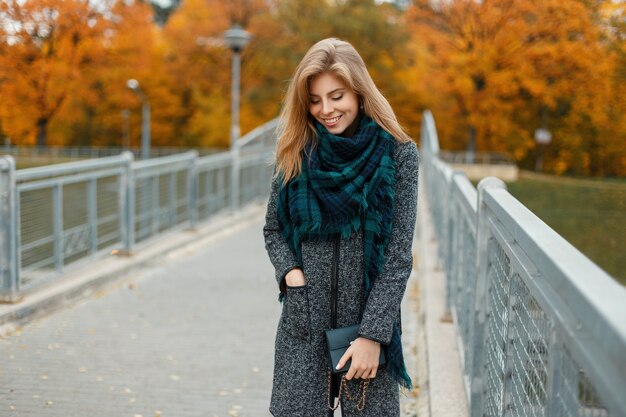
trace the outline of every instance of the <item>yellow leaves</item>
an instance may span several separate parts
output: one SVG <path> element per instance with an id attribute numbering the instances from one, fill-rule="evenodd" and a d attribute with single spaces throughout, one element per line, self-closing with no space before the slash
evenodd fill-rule
<path id="1" fill-rule="evenodd" d="M 620 68 L 600 36 L 605 27 L 596 24 L 594 9 L 578 1 L 563 2 L 559 0 L 494 0 L 487 2 L 453 0 L 433 9 L 426 1 L 417 1 L 407 13 L 407 23 L 412 36 L 411 50 L 415 55 L 413 62 L 423 61 L 428 64 L 414 65 L 414 70 L 431 82 L 427 87 L 436 91 L 420 95 L 435 112 L 442 130 L 440 135 L 444 148 L 459 149 L 467 146 L 467 127 L 476 128 L 478 149 L 508 151 L 520 162 L 534 149 L 533 132 L 545 122 L 556 139 L 551 146 L 572 149 L 576 147 L 590 148 L 584 151 L 553 152 L 561 162 L 552 164 L 554 169 L 593 172 L 599 152 L 590 143 L 606 143 L 599 136 L 609 134 L 605 126 L 613 124 L 613 133 L 619 123 L 608 117 L 607 99 L 618 94 L 611 80 Z M 419 93 L 425 87 L 411 87 Z M 568 140 L 557 140 L 563 134 Z M 622 126 L 621 135 L 626 134 Z"/>
<path id="2" fill-rule="evenodd" d="M 372 2 L 321 2 L 314 0 L 281 0 L 269 8 L 263 0 L 184 0 L 162 29 L 153 23 L 149 2 L 111 1 L 109 10 L 91 8 L 87 0 L 48 0 L 28 1 L 6 0 L 0 6 L 8 18 L 55 28 L 54 35 L 37 37 L 22 24 L 11 34 L 8 25 L 0 25 L 0 80 L 0 127 L 13 143 L 35 144 L 38 119 L 48 117 L 49 144 L 121 145 L 126 121 L 123 111 L 129 111 L 131 145 L 140 144 L 141 106 L 139 98 L 125 87 L 127 78 L 138 79 L 152 106 L 152 144 L 157 145 L 226 147 L 229 143 L 231 54 L 222 44 L 221 35 L 233 21 L 242 22 L 255 36 L 242 55 L 242 85 L 241 118 L 242 134 L 277 115 L 284 90 L 297 62 L 312 43 L 326 36 L 337 36 L 352 42 L 363 56 L 373 77 L 392 104 L 402 124 L 417 138 L 421 111 L 428 106 L 435 112 L 444 148 L 459 149 L 466 147 L 469 127 L 476 129 L 479 149 L 508 151 L 519 161 L 532 159 L 534 150 L 533 131 L 542 124 L 541 111 L 547 112 L 546 124 L 555 137 L 544 166 L 560 170 L 580 169 L 590 172 L 623 172 L 626 168 L 618 168 L 626 150 L 626 59 L 624 3 L 550 0 L 456 0 L 441 2 L 435 10 L 429 0 L 418 0 L 403 14 L 389 5 Z M 59 12 L 36 17 L 43 6 Z"/>
<path id="3" fill-rule="evenodd" d="M 42 140 L 46 138 L 47 123 L 59 113 L 70 94 L 78 87 L 81 79 L 82 71 L 98 52 L 93 39 L 99 35 L 100 26 L 93 15 L 87 2 L 82 1 L 64 2 L 56 0 L 44 0 L 35 2 L 5 1 L 5 13 L 3 20 L 16 23 L 12 25 L 2 25 L 4 30 L 9 27 L 10 42 L 1 38 L 6 50 L 1 59 L 4 81 L 0 86 L 0 93 L 3 98 L 0 108 L 3 128 L 15 143 L 32 142 L 36 133 L 37 126 L 44 131 L 38 132 Z M 46 124 L 37 124 L 42 120 L 46 120 Z"/>

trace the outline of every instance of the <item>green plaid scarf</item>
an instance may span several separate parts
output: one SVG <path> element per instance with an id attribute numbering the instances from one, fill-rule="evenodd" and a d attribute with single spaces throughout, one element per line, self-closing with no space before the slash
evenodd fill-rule
<path id="1" fill-rule="evenodd" d="M 385 259 L 385 250 L 389 242 L 392 229 L 396 167 L 394 157 L 395 139 L 368 117 L 362 117 L 356 132 L 351 138 L 337 136 L 328 132 L 324 126 L 317 122 L 318 145 L 306 147 L 301 174 L 287 183 L 279 192 L 277 204 L 277 215 L 282 234 L 293 253 L 302 265 L 301 242 L 307 240 L 328 240 L 335 236 L 347 237 L 362 229 L 364 246 L 364 276 L 366 296 L 371 289 L 373 282 L 382 270 Z M 394 323 L 391 343 L 386 348 L 388 373 L 404 387 L 411 388 L 411 381 L 404 364 L 399 327 Z"/>

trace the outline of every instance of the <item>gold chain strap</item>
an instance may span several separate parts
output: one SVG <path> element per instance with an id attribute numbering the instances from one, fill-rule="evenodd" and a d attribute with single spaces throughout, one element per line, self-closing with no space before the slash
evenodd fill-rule
<path id="1" fill-rule="evenodd" d="M 342 394 L 345 390 L 345 398 L 349 401 L 358 401 L 356 406 L 358 411 L 363 411 L 366 401 L 366 396 L 370 381 L 370 379 L 364 379 L 359 382 L 359 388 L 357 391 L 357 397 L 353 397 L 348 388 L 346 379 L 344 374 L 342 377 L 336 404 L 331 400 L 332 394 L 332 382 L 331 380 L 332 376 L 330 370 L 327 371 L 328 379 L 328 390 L 327 403 L 330 410 L 336 410 L 339 406 Z"/>

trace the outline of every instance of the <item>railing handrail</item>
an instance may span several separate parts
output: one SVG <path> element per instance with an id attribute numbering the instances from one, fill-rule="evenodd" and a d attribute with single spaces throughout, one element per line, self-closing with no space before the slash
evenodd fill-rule
<path id="1" fill-rule="evenodd" d="M 238 147 L 241 148 L 260 138 L 263 138 L 265 134 L 274 132 L 277 126 L 278 122 L 278 118 L 275 118 L 257 127 L 239 139 L 237 143 Z"/>
<path id="2" fill-rule="evenodd" d="M 537 268 L 528 275 L 520 275 L 527 285 L 532 285 L 543 294 L 552 311 L 560 311 L 559 324 L 569 337 L 572 349 L 578 349 L 578 359 L 602 393 L 610 391 L 610 395 L 602 395 L 613 408 L 626 410 L 626 398 L 623 394 L 626 381 L 626 290 L 604 271 L 540 219 L 507 191 L 503 189 L 487 189 L 484 193 L 483 203 L 493 212 L 495 218 L 507 231 L 531 263 L 526 266 Z M 622 351 L 614 352 L 615 348 L 620 346 Z"/>
<path id="3" fill-rule="evenodd" d="M 42 157 L 54 156 L 71 158 L 76 157 L 84 157 L 88 158 L 114 156 L 127 151 L 139 157 L 142 148 L 135 146 L 130 147 L 124 146 L 45 146 L 22 144 L 0 144 L 0 153 L 20 156 L 24 154 L 36 157 Z M 181 146 L 151 146 L 151 157 L 163 156 L 185 152 L 193 149 L 198 151 L 202 155 L 207 155 L 224 151 L 224 148 L 216 148 Z"/>
<path id="4" fill-rule="evenodd" d="M 515 163 L 511 157 L 507 154 L 502 152 L 477 151 L 475 152 L 471 152 L 471 156 L 473 160 L 472 164 L 481 164 L 504 165 L 515 165 Z M 444 162 L 466 164 L 470 153 L 466 151 L 444 150 L 439 150 L 439 156 Z"/>
<path id="5" fill-rule="evenodd" d="M 85 262 L 92 256 L 103 256 L 114 253 L 132 254 L 138 244 L 167 231 L 185 227 L 195 228 L 199 220 L 205 220 L 222 210 L 237 210 L 239 206 L 269 192 L 271 169 L 267 156 L 274 137 L 275 120 L 270 122 L 244 136 L 244 143 L 259 141 L 257 146 L 247 147 L 240 158 L 238 145 L 232 150 L 199 158 L 197 150 L 156 158 L 136 161 L 132 153 L 127 151 L 115 156 L 16 170 L 15 159 L 12 155 L 0 156 L 0 301 L 14 302 L 44 283 L 61 275 L 69 264 Z"/>
<path id="6" fill-rule="evenodd" d="M 504 407 L 501 412 L 505 416 L 507 406 L 546 407 L 546 415 L 553 415 L 559 407 L 568 407 L 562 402 L 573 401 L 581 407 L 606 407 L 613 416 L 626 414 L 626 398 L 623 394 L 626 376 L 626 289 L 542 221 L 509 193 L 502 182 L 492 177 L 482 180 L 477 192 L 463 173 L 457 172 L 439 158 L 438 140 L 432 114 L 426 111 L 422 123 L 422 166 L 427 193 L 431 202 L 439 243 L 439 253 L 447 275 L 448 305 L 456 320 L 464 320 L 464 332 L 471 333 L 458 339 L 462 345 L 460 351 L 470 354 L 471 358 L 464 357 L 465 380 L 473 416 L 483 415 L 485 398 L 489 399 L 491 407 Z M 515 279 L 521 284 L 506 284 L 503 291 L 513 291 L 514 285 L 523 285 L 539 306 L 517 305 L 515 292 L 500 295 L 499 302 L 505 304 L 504 329 L 499 329 L 504 340 L 489 340 L 485 324 L 500 312 L 486 310 L 487 292 L 498 275 L 489 276 L 491 257 L 486 245 L 490 239 L 495 241 L 510 265 L 500 270 L 511 283 Z M 529 320 L 547 320 L 552 326 L 552 335 L 546 335 L 543 330 L 533 328 L 533 323 L 524 324 L 531 346 L 508 347 L 521 328 L 511 319 L 522 320 L 518 307 L 527 309 L 525 314 L 538 313 Z M 485 351 L 493 352 L 504 348 L 505 364 L 497 364 L 494 376 L 501 375 L 502 392 L 490 394 L 484 362 L 488 360 Z M 458 233 L 466 233 L 471 231 L 475 247 L 475 282 L 466 282 L 464 274 L 468 274 L 454 257 L 467 257 L 467 248 Z M 461 285 L 477 286 L 471 291 L 472 318 L 459 317 L 455 303 L 468 292 Z M 558 380 L 562 360 L 580 367 L 581 375 L 568 376 L 577 383 Z M 535 390 L 534 383 L 542 386 L 531 394 L 509 391 L 514 377 L 535 379 L 526 381 L 529 386 L 522 389 Z M 541 364 L 519 365 L 520 356 L 507 357 L 519 353 L 520 349 L 527 355 L 536 355 Z M 573 399 L 558 399 L 553 391 L 562 387 L 558 384 L 566 384 Z M 580 399 L 584 388 L 596 392 L 602 403 L 596 404 L 598 400 Z M 528 370 L 518 366 L 532 366 L 535 373 L 525 374 Z M 523 398 L 535 398 L 529 403 L 524 403 Z M 554 397 L 544 399 L 542 391 Z M 541 373 L 545 371 L 547 380 L 541 380 Z M 495 342 L 495 347 L 481 346 Z M 514 333 L 507 336 L 508 327 Z M 491 408 L 487 414 L 494 415 Z"/>
<path id="7" fill-rule="evenodd" d="M 438 155 L 440 150 L 438 136 L 437 131 L 435 125 L 434 118 L 430 110 L 423 111 L 422 127 L 421 132 L 422 150 L 428 152 L 433 155 Z"/>
<path id="8" fill-rule="evenodd" d="M 178 154 L 143 160 L 136 161 L 134 164 L 134 168 L 139 169 L 145 169 L 153 167 L 157 167 L 169 164 L 183 163 L 191 159 L 199 157 L 197 151 L 189 151 L 182 153 Z"/>
<path id="9" fill-rule="evenodd" d="M 125 152 L 120 155 L 90 160 L 70 162 L 31 168 L 20 169 L 15 171 L 16 181 L 28 181 L 40 178 L 72 174 L 80 172 L 109 168 L 126 164 L 133 158 L 131 152 Z"/>

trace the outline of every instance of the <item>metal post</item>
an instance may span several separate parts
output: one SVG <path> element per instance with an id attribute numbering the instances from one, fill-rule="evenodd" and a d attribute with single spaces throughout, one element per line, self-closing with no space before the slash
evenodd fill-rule
<path id="1" fill-rule="evenodd" d="M 126 84 L 128 88 L 135 92 L 140 97 L 142 104 L 142 127 L 141 150 L 141 155 L 142 159 L 150 159 L 150 107 L 148 97 L 144 93 L 136 79 L 129 79 Z"/>
<path id="2" fill-rule="evenodd" d="M 65 244 L 64 242 L 63 207 L 63 184 L 57 184 L 52 190 L 53 204 L 52 208 L 54 245 L 54 251 L 55 267 L 57 272 L 62 272 L 64 265 L 64 248 Z"/>
<path id="3" fill-rule="evenodd" d="M 123 245 L 123 253 L 131 256 L 135 240 L 135 183 L 132 165 L 134 158 L 133 152 L 128 151 L 121 153 L 126 160 L 124 173 L 120 178 L 121 183 L 120 192 L 120 210 L 121 208 L 120 231 L 121 238 Z"/>
<path id="4" fill-rule="evenodd" d="M 157 235 L 161 226 L 160 221 L 160 215 L 161 209 L 160 205 L 159 182 L 159 176 L 156 172 L 154 174 L 146 178 L 151 186 L 152 207 L 151 214 L 151 228 L 147 233 L 146 237 Z M 147 204 L 144 209 L 146 213 L 150 211 Z M 143 201 L 147 201 L 147 198 Z"/>
<path id="5" fill-rule="evenodd" d="M 92 254 L 97 252 L 98 248 L 98 216 L 97 211 L 98 207 L 97 192 L 97 178 L 91 178 L 87 183 L 87 209 L 88 221 L 87 221 L 89 233 L 89 253 Z"/>
<path id="6" fill-rule="evenodd" d="M 232 57 L 232 77 L 231 112 L 231 123 L 230 148 L 232 161 L 231 190 L 231 209 L 233 212 L 237 210 L 239 203 L 239 168 L 240 164 L 239 157 L 239 151 L 237 142 L 240 135 L 239 119 L 240 69 L 240 53 L 234 49 Z"/>
<path id="7" fill-rule="evenodd" d="M 148 101 L 144 94 L 141 94 L 142 106 L 142 155 L 142 159 L 150 159 L 150 143 L 151 139 L 150 124 L 151 111 L 149 102 Z"/>
<path id="8" fill-rule="evenodd" d="M 19 301 L 20 282 L 19 277 L 19 254 L 18 223 L 18 209 L 17 192 L 15 174 L 15 159 L 11 156 L 7 155 L 0 158 L 0 301 L 11 302 Z"/>
<path id="9" fill-rule="evenodd" d="M 515 411 L 519 412 L 522 410 L 514 410 L 513 397 L 515 395 L 512 391 L 513 379 L 515 370 L 511 350 L 515 340 L 512 334 L 512 330 L 516 318 L 514 309 L 518 301 L 515 289 L 516 282 L 513 277 L 509 276 L 508 290 L 507 295 L 507 320 L 505 332 L 504 362 L 503 371 L 504 369 L 503 391 L 502 416 L 507 417 L 512 416 Z"/>
<path id="10" fill-rule="evenodd" d="M 477 207 L 478 211 L 476 245 L 476 285 L 474 305 L 474 318 L 474 336 L 472 341 L 473 361 L 470 368 L 471 372 L 468 376 L 471 382 L 470 413 L 471 417 L 477 417 L 482 416 L 482 404 L 485 379 L 484 360 L 484 354 L 486 334 L 487 312 L 487 296 L 489 289 L 488 275 L 489 271 L 489 258 L 488 247 L 491 236 L 488 224 L 489 219 L 487 209 L 483 202 L 484 194 L 487 189 L 506 189 L 505 185 L 500 179 L 493 177 L 487 177 L 480 181 L 478 188 L 478 202 Z"/>
<path id="11" fill-rule="evenodd" d="M 174 170 L 169 174 L 169 183 L 168 190 L 169 188 L 168 207 L 168 213 L 167 226 L 170 228 L 177 224 L 178 210 L 178 194 L 177 183 L 178 171 Z"/>
<path id="12" fill-rule="evenodd" d="M 188 207 L 188 215 L 189 227 L 193 230 L 196 228 L 198 220 L 198 201 L 200 200 L 198 197 L 198 186 L 199 182 L 198 173 L 198 152 L 193 150 L 194 154 L 192 159 L 191 159 L 189 168 L 187 172 L 187 185 Z"/>
<path id="13" fill-rule="evenodd" d="M 547 406 L 547 415 L 551 416 L 558 415 L 558 412 L 561 406 L 559 393 L 562 391 L 562 387 L 564 382 L 561 373 L 561 369 L 563 365 L 564 357 L 564 350 L 559 340 L 557 332 L 553 323 L 551 326 L 550 349 L 549 347 L 550 357 L 548 363 L 547 396 L 548 401 Z"/>
<path id="14" fill-rule="evenodd" d="M 217 172 L 216 189 L 216 199 L 217 199 L 216 209 L 227 208 L 226 193 L 226 175 L 225 169 L 220 167 Z"/>

